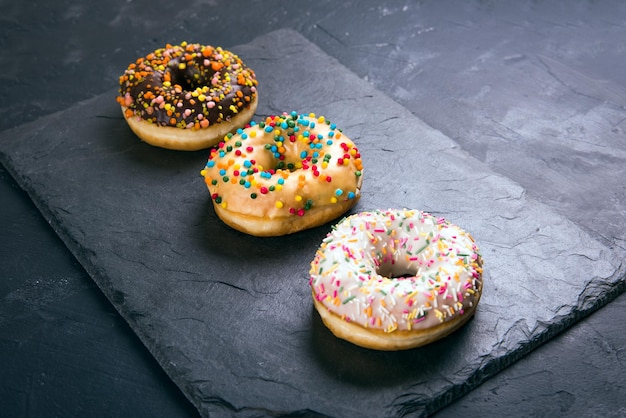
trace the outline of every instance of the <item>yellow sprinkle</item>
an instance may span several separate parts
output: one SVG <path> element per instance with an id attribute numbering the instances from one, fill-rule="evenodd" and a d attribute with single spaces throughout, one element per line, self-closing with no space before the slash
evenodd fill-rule
<path id="1" fill-rule="evenodd" d="M 275 205 L 277 209 L 278 208 L 279 209 L 283 207 L 283 205 L 284 207 L 283 202 L 279 201 L 276 201 Z"/>
<path id="2" fill-rule="evenodd" d="M 186 67 L 186 63 L 180 62 L 182 63 L 179 63 L 178 67 L 180 70 L 184 70 Z"/>
<path id="3" fill-rule="evenodd" d="M 298 195 L 296 195 L 295 198 L 295 200 L 299 202 L 302 201 L 302 196 Z"/>
<path id="4" fill-rule="evenodd" d="M 337 198 L 333 196 L 332 198 L 331 196 L 330 202 L 333 203 L 333 204 L 338 202 Z"/>

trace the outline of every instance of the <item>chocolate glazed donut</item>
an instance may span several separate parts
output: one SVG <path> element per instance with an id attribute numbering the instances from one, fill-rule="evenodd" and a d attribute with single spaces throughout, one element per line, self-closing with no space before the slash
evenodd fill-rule
<path id="1" fill-rule="evenodd" d="M 154 145 L 167 148 L 192 150 L 210 147 L 221 140 L 225 134 L 243 126 L 251 119 L 257 104 L 257 82 L 254 72 L 246 66 L 237 55 L 223 48 L 184 43 L 177 45 L 168 45 L 149 54 L 129 66 L 120 78 L 120 90 L 117 99 L 132 130 L 143 140 Z M 177 131 L 165 130 L 174 127 Z"/>

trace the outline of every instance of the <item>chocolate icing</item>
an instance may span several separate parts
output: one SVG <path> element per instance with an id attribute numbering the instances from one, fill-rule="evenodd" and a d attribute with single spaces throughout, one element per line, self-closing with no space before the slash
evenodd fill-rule
<path id="1" fill-rule="evenodd" d="M 173 126 L 181 128 L 203 128 L 229 119 L 255 100 L 257 82 L 254 72 L 243 64 L 238 56 L 219 47 L 183 43 L 175 46 L 168 45 L 149 54 L 129 66 L 120 78 L 120 94 L 116 100 L 127 109 L 127 117 L 136 115 L 147 121 L 163 126 Z"/>

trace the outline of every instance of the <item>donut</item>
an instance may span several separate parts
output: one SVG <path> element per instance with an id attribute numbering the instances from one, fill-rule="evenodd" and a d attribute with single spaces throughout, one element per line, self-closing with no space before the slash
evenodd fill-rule
<path id="1" fill-rule="evenodd" d="M 326 327 L 336 336 L 362 347 L 386 351 L 410 349 L 428 344 L 446 336 L 460 327 L 472 317 L 482 294 L 482 259 L 477 246 L 469 233 L 443 219 L 422 211 L 390 209 L 365 212 L 349 216 L 340 221 L 324 239 L 311 263 L 310 280 L 314 305 Z"/>
<path id="2" fill-rule="evenodd" d="M 237 55 L 219 47 L 184 42 L 179 45 L 167 45 L 131 63 L 120 78 L 119 94 L 116 99 L 120 105 L 125 119 L 133 132 L 142 140 L 152 145 L 168 149 L 193 151 L 211 147 L 221 140 L 226 134 L 246 125 L 253 117 L 258 101 L 256 74 L 243 63 Z"/>
<path id="3" fill-rule="evenodd" d="M 363 170 L 361 156 L 357 147 L 336 125 L 322 116 L 300 114 L 294 112 L 271 116 L 258 123 L 252 122 L 244 129 L 240 129 L 234 134 L 228 134 L 220 144 L 211 150 L 205 167 L 201 172 L 210 193 L 214 208 L 219 218 L 225 223 L 235 229 L 254 236 L 281 236 L 321 225 L 338 217 L 354 206 L 359 201 Z"/>

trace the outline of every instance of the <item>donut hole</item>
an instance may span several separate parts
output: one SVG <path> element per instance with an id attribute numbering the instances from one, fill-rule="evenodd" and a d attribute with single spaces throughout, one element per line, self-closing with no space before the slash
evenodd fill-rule
<path id="1" fill-rule="evenodd" d="M 376 273 L 387 278 L 400 280 L 415 277 L 418 273 L 418 269 L 414 267 L 410 267 L 402 265 L 395 263 L 391 263 L 387 262 L 379 265 L 376 269 Z"/>
<path id="2" fill-rule="evenodd" d="M 304 117 L 294 112 L 277 121 L 272 118 L 267 118 L 266 123 L 273 127 L 275 123 L 279 123 L 280 131 L 276 136 L 272 131 L 266 131 L 266 135 L 273 135 L 273 141 L 266 144 L 265 149 L 267 155 L 271 162 L 268 166 L 276 170 L 282 170 L 290 172 L 297 172 L 304 169 L 316 172 L 322 167 L 327 166 L 332 156 L 328 151 L 328 139 L 334 136 L 334 132 L 325 137 L 320 134 L 328 130 L 327 122 L 320 122 L 310 117 Z M 319 125 L 324 127 L 322 131 L 318 130 Z"/>
<path id="3" fill-rule="evenodd" d="M 192 91 L 210 84 L 215 71 L 213 71 L 209 68 L 203 71 L 202 71 L 195 65 L 190 65 L 189 63 L 182 68 L 180 68 L 178 61 L 174 60 L 169 63 L 167 72 L 169 72 L 171 83 L 173 85 L 178 85 L 185 91 Z"/>

